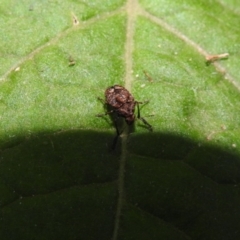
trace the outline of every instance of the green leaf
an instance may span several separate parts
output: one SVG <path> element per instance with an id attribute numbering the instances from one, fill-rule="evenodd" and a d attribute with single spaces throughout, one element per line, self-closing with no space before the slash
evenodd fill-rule
<path id="1" fill-rule="evenodd" d="M 93 1 L 11 1 L 3 0 L 0 9 L 0 62 L 0 208 L 0 239 L 173 239 L 236 240 L 240 238 L 240 156 L 239 121 L 240 93 L 239 60 L 240 38 L 239 22 L 240 4 L 235 1 L 202 1 L 129 0 Z M 115 84 L 124 85 L 133 95 L 136 101 L 150 101 L 140 108 L 141 116 L 154 127 L 150 133 L 142 121 L 136 120 L 132 130 L 123 122 L 118 121 L 121 134 L 114 151 L 110 151 L 116 132 L 111 116 L 95 117 L 105 111 L 103 104 L 97 98 L 104 98 L 104 89 Z M 224 54 L 225 58 L 206 62 L 210 55 Z"/>

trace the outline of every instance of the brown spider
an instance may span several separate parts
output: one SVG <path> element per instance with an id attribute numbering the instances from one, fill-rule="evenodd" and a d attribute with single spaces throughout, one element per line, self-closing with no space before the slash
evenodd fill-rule
<path id="1" fill-rule="evenodd" d="M 151 131 L 153 130 L 151 125 L 143 118 L 140 115 L 140 111 L 139 104 L 141 104 L 144 102 L 139 102 L 134 100 L 133 96 L 131 94 L 127 89 L 122 86 L 118 85 L 115 85 L 110 87 L 105 90 L 105 101 L 99 98 L 101 100 L 105 103 L 110 111 L 107 112 L 103 114 L 99 114 L 96 116 L 101 117 L 108 114 L 115 113 L 119 117 L 123 117 L 128 125 L 132 125 L 135 121 L 136 117 L 134 113 L 136 104 L 137 106 L 137 119 L 139 119 L 146 125 L 150 132 Z M 114 140 L 113 144 L 112 149 L 114 149 L 118 138 L 120 134 L 116 121 L 116 119 L 114 119 L 117 135 Z"/>

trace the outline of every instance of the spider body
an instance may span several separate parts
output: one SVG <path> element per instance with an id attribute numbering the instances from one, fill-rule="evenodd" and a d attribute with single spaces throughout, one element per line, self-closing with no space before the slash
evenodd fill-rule
<path id="1" fill-rule="evenodd" d="M 113 116 L 113 121 L 115 126 L 117 135 L 114 139 L 112 146 L 112 149 L 114 149 L 116 145 L 118 139 L 121 133 L 120 133 L 118 124 L 116 116 L 124 118 L 127 124 L 132 126 L 136 119 L 136 118 L 141 120 L 146 126 L 149 130 L 150 131 L 152 131 L 152 127 L 145 119 L 140 116 L 140 111 L 139 104 L 141 104 L 144 102 L 139 102 L 134 100 L 134 98 L 130 92 L 125 88 L 123 86 L 117 85 L 113 85 L 115 86 L 108 87 L 105 91 L 105 100 L 98 98 L 101 100 L 107 105 L 109 111 L 103 114 L 99 114 L 96 116 L 101 117 L 108 114 L 115 114 L 114 118 Z M 135 115 L 135 106 L 137 106 L 137 118 Z M 149 101 L 145 102 L 146 103 Z"/>
<path id="2" fill-rule="evenodd" d="M 114 85 L 114 86 L 107 88 L 105 92 L 105 96 L 106 104 L 108 104 L 112 111 L 117 113 L 118 117 L 123 117 L 128 125 L 132 125 L 135 120 L 135 116 L 134 111 L 135 113 L 135 107 L 137 103 L 134 99 L 133 97 L 127 89 L 119 85 Z"/>

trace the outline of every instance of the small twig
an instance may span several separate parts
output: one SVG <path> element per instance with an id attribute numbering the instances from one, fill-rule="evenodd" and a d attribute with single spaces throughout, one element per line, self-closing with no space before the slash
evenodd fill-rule
<path id="1" fill-rule="evenodd" d="M 151 76 L 144 70 L 143 71 L 143 72 L 147 78 L 149 82 L 153 82 L 153 80 Z"/>
<path id="2" fill-rule="evenodd" d="M 75 61 L 72 56 L 69 56 L 69 66 L 74 66 L 76 62 Z"/>
<path id="3" fill-rule="evenodd" d="M 79 25 L 79 21 L 75 14 L 72 12 L 72 22 L 74 26 Z"/>
<path id="4" fill-rule="evenodd" d="M 225 53 L 221 54 L 211 55 L 206 56 L 206 63 L 209 64 L 219 60 L 226 59 L 228 59 L 229 55 L 229 53 Z"/>

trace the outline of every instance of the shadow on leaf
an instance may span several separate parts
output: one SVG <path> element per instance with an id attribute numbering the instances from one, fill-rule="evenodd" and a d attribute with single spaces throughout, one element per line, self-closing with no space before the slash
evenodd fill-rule
<path id="1" fill-rule="evenodd" d="M 56 133 L 40 134 L 28 139 L 21 137 L 10 142 L 2 149 L 0 164 L 0 189 L 1 193 L 0 232 L 1 239 L 39 239 L 39 235 L 44 239 L 112 239 L 118 196 L 118 177 L 119 163 L 121 159 L 121 146 L 120 141 L 115 152 L 109 152 L 109 146 L 114 137 L 114 133 L 104 133 L 93 131 L 74 130 Z M 155 239 L 163 238 L 168 239 L 190 239 L 239 239 L 240 200 L 238 183 L 240 182 L 240 157 L 232 152 L 206 143 L 194 142 L 189 139 L 174 135 L 154 132 L 143 134 L 132 133 L 128 139 L 125 172 L 125 183 L 124 187 L 125 199 L 122 211 L 119 232 L 120 239 Z"/>

